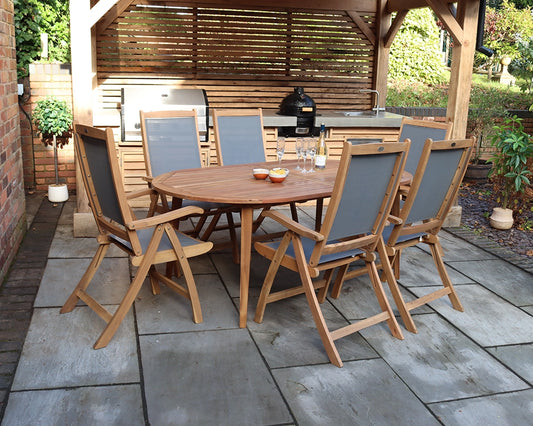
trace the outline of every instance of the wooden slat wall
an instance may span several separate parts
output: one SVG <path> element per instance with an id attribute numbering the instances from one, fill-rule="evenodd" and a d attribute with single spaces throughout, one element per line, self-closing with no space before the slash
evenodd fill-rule
<path id="1" fill-rule="evenodd" d="M 206 90 L 211 107 L 250 107 L 277 108 L 281 100 L 297 86 L 302 86 L 315 101 L 319 109 L 369 109 L 372 101 L 370 95 L 359 93 L 360 89 L 372 87 L 374 59 L 374 47 L 346 11 L 328 11 L 270 8 L 229 9 L 222 6 L 196 6 L 178 2 L 158 1 L 141 1 L 133 4 L 106 29 L 97 35 L 97 66 L 99 86 L 99 98 L 94 110 L 97 123 L 110 120 L 106 125 L 119 125 L 117 107 L 120 103 L 120 87 L 131 84 L 166 84 L 186 88 L 202 88 Z M 371 30 L 375 30 L 375 12 L 366 12 L 359 14 Z"/>

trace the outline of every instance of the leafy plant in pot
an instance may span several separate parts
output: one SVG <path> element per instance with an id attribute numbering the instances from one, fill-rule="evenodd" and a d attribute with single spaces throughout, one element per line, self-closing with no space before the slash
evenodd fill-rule
<path id="1" fill-rule="evenodd" d="M 45 145 L 52 145 L 54 150 L 54 160 L 55 184 L 49 185 L 48 190 L 48 197 L 50 202 L 62 202 L 68 200 L 68 193 L 67 184 L 59 184 L 58 167 L 58 160 L 57 149 L 59 144 L 61 148 L 66 144 L 68 144 L 71 133 L 73 118 L 72 113 L 66 101 L 53 97 L 38 100 L 36 106 L 33 112 L 33 120 L 42 136 L 42 140 Z"/>
<path id="2" fill-rule="evenodd" d="M 533 144 L 531 136 L 526 133 L 520 118 L 516 116 L 504 118 L 503 124 L 493 127 L 496 131 L 491 140 L 491 144 L 497 149 L 492 158 L 494 164 L 489 176 L 496 176 L 500 178 L 502 182 L 501 193 L 501 207 L 495 207 L 490 218 L 490 222 L 491 226 L 497 229 L 510 229 L 513 225 L 513 210 L 509 208 L 510 204 L 510 200 L 513 195 L 524 191 L 525 187 L 531 183 L 528 177 L 531 173 L 528 169 L 528 160 L 533 154 Z"/>

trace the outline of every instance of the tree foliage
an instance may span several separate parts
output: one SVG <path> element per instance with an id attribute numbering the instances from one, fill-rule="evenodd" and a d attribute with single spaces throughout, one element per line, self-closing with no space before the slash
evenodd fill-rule
<path id="1" fill-rule="evenodd" d="M 437 84 L 444 81 L 443 66 L 441 59 L 439 31 L 433 14 L 429 8 L 413 9 L 407 15 L 390 49 L 389 66 L 389 78 L 393 80 L 399 79 L 422 82 L 430 84 Z"/>
<path id="2" fill-rule="evenodd" d="M 523 78 L 524 82 L 519 84 L 521 90 L 525 92 L 531 92 L 533 89 L 533 37 L 531 37 L 527 40 L 518 40 L 518 46 L 519 56 L 511 61 L 509 68 L 509 71 L 516 77 Z"/>
<path id="3" fill-rule="evenodd" d="M 49 61 L 56 62 L 70 62 L 69 0 L 14 0 L 15 34 L 17 58 L 17 72 L 19 78 L 27 76 L 29 72 L 28 68 L 30 63 L 40 60 L 41 46 L 40 33 L 48 34 Z"/>
<path id="4" fill-rule="evenodd" d="M 517 40 L 521 38 L 527 39 L 533 35 L 533 20 L 530 8 L 519 9 L 508 0 L 503 0 L 498 8 L 487 7 L 485 19 L 484 38 L 484 45 L 495 51 L 497 58 L 508 56 L 515 59 L 519 54 L 517 44 Z"/>

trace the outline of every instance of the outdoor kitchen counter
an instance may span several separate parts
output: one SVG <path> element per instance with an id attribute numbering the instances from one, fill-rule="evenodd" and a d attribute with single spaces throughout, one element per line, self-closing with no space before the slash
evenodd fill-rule
<path id="1" fill-rule="evenodd" d="M 400 128 L 403 117 L 402 115 L 380 111 L 378 115 L 370 111 L 349 111 L 327 110 L 319 110 L 315 119 L 315 126 L 319 127 L 321 123 L 324 123 L 326 128 L 338 127 L 349 128 L 356 128 L 360 127 L 369 128 Z M 360 115 L 347 115 L 353 113 L 355 113 Z"/>
<path id="2" fill-rule="evenodd" d="M 315 119 L 315 126 L 319 127 L 321 123 L 324 123 L 326 128 L 336 127 L 351 128 L 357 128 L 361 127 L 370 128 L 400 128 L 402 117 L 404 116 L 387 112 L 380 112 L 377 116 L 373 113 L 365 112 L 361 115 L 350 116 L 344 114 L 348 111 L 328 110 L 319 110 Z M 274 127 L 289 127 L 296 126 L 297 117 L 293 116 L 285 116 L 277 114 L 277 110 L 263 109 L 263 124 L 265 128 Z M 212 126 L 212 117 L 210 117 L 210 126 Z"/>

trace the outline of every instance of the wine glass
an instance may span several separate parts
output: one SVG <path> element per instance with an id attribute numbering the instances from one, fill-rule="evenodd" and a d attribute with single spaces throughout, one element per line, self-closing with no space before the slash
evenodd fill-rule
<path id="1" fill-rule="evenodd" d="M 279 167 L 281 167 L 281 160 L 284 154 L 285 150 L 285 137 L 278 137 L 277 140 L 276 150 L 278 158 L 279 163 Z"/>
<path id="2" fill-rule="evenodd" d="M 306 166 L 306 161 L 308 153 L 309 144 L 307 140 L 308 139 L 302 139 L 302 149 L 301 151 L 303 159 L 303 169 L 299 172 L 303 173 L 307 173 Z"/>
<path id="3" fill-rule="evenodd" d="M 299 164 L 302 157 L 302 144 L 303 140 L 302 138 L 298 138 L 296 139 L 295 148 L 297 159 L 297 163 L 296 170 L 302 170 L 302 169 Z"/>
<path id="4" fill-rule="evenodd" d="M 306 171 L 309 173 L 315 172 L 314 167 L 314 160 L 316 153 L 316 145 L 315 138 L 310 137 L 312 138 L 308 138 L 308 154 L 310 158 L 310 170 Z"/>

